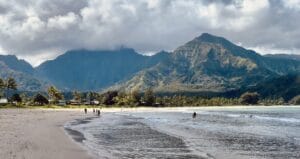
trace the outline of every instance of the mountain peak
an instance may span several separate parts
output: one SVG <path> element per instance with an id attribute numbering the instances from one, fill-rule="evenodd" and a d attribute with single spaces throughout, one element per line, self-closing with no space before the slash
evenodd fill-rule
<path id="1" fill-rule="evenodd" d="M 0 61 L 1 61 L 10 68 L 18 71 L 27 73 L 31 74 L 35 71 L 34 70 L 31 65 L 24 60 L 20 59 L 19 59 L 14 55 L 0 55 Z"/>
<path id="2" fill-rule="evenodd" d="M 189 54 L 192 51 L 187 51 L 190 50 L 192 48 L 197 49 L 195 50 L 199 49 L 199 46 L 202 46 L 207 49 L 207 44 L 211 45 L 209 46 L 215 48 L 220 46 L 227 50 L 232 54 L 235 56 L 246 57 L 252 56 L 252 58 L 257 58 L 257 56 L 261 56 L 255 52 L 251 50 L 248 50 L 240 46 L 236 45 L 228 40 L 222 37 L 216 36 L 208 33 L 204 33 L 190 41 L 184 45 L 175 50 L 178 52 L 184 52 Z M 182 49 L 184 50 L 186 51 L 182 51 Z"/>
<path id="3" fill-rule="evenodd" d="M 216 36 L 208 33 L 204 33 L 202 34 L 198 37 L 195 39 L 203 42 L 214 43 L 216 43 L 221 44 L 225 46 L 228 46 L 235 45 L 226 39 L 222 37 Z"/>
<path id="4" fill-rule="evenodd" d="M 215 38 L 217 38 L 217 36 L 207 33 L 203 33 L 197 38 L 202 39 Z"/>

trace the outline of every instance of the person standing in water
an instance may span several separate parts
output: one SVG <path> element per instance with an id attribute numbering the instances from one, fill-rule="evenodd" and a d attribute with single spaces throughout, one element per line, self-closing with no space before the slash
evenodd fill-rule
<path id="1" fill-rule="evenodd" d="M 192 117 L 195 118 L 196 118 L 197 115 L 196 112 L 194 112 Z"/>
<path id="2" fill-rule="evenodd" d="M 87 114 L 87 108 L 84 109 L 85 114 Z"/>
<path id="3" fill-rule="evenodd" d="M 100 112 L 101 114 L 100 110 L 97 110 L 97 115 L 100 116 Z"/>

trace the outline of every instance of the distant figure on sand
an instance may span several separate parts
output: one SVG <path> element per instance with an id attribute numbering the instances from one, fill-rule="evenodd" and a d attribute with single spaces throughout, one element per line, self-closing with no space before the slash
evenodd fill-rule
<path id="1" fill-rule="evenodd" d="M 93 109 L 93 113 L 95 113 L 95 109 Z"/>
<path id="2" fill-rule="evenodd" d="M 97 115 L 100 116 L 100 110 L 97 110 Z"/>
<path id="3" fill-rule="evenodd" d="M 84 109 L 85 114 L 87 114 L 87 108 Z"/>
<path id="4" fill-rule="evenodd" d="M 197 115 L 195 111 L 193 114 L 193 118 L 196 118 Z"/>

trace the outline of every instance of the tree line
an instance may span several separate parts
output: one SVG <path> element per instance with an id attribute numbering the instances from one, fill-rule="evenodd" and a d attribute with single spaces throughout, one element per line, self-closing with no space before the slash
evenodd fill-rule
<path id="1" fill-rule="evenodd" d="M 3 97 L 5 96 L 10 102 L 16 102 L 22 105 L 28 103 L 31 105 L 37 105 L 58 104 L 62 100 L 66 101 L 67 104 L 98 104 L 110 106 L 155 106 L 159 107 L 166 106 L 216 106 L 239 105 L 276 105 L 291 104 L 300 105 L 300 95 L 296 96 L 291 100 L 287 102 L 282 98 L 262 98 L 258 93 L 254 92 L 248 92 L 244 93 L 239 97 L 232 98 L 218 97 L 212 97 L 208 98 L 197 96 L 176 95 L 168 96 L 159 95 L 155 94 L 153 90 L 149 88 L 142 92 L 136 89 L 129 92 L 119 91 L 108 91 L 103 93 L 93 92 L 83 92 L 75 91 L 71 93 L 67 94 L 61 91 L 54 86 L 48 87 L 47 92 L 41 92 L 31 96 L 26 95 L 26 93 L 22 93 L 20 94 L 16 93 L 17 88 L 17 84 L 14 78 L 10 77 L 6 79 L 0 79 L 0 96 Z M 8 94 L 12 90 L 16 92 L 12 95 Z M 67 100 L 65 100 L 65 96 L 67 96 Z M 91 101 L 99 101 L 93 103 Z M 5 90 L 5 95 L 3 93 Z"/>
<path id="2" fill-rule="evenodd" d="M 17 84 L 14 78 L 10 77 L 6 78 L 8 79 L 4 79 L 0 78 L 0 97 L 6 96 L 4 97 L 9 98 L 9 91 L 12 90 L 17 90 Z"/>
<path id="3" fill-rule="evenodd" d="M 186 96 L 180 95 L 166 96 L 156 95 L 152 89 L 148 88 L 143 93 L 138 90 L 133 90 L 129 92 L 119 91 L 108 91 L 103 93 L 91 92 L 83 92 L 74 91 L 71 96 L 72 100 L 79 101 L 77 102 L 82 103 L 85 101 L 91 101 L 95 100 L 99 101 L 99 104 L 109 106 L 132 106 L 130 107 L 139 106 L 155 106 L 159 107 L 168 106 L 219 106 L 242 105 L 274 105 L 293 104 L 300 105 L 300 95 L 293 98 L 291 101 L 287 102 L 282 98 L 261 98 L 259 94 L 255 92 L 247 92 L 243 94 L 239 97 L 234 98 L 216 97 L 206 98 L 198 96 Z M 64 95 L 55 88 L 54 86 L 48 88 L 48 96 L 54 103 L 58 101 L 56 100 L 64 99 Z M 44 97 L 46 102 L 47 97 Z"/>

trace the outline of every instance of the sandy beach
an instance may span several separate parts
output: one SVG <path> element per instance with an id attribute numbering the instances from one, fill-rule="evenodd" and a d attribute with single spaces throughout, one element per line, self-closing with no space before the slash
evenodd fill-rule
<path id="1" fill-rule="evenodd" d="M 0 109 L 0 158 L 7 159 L 70 159 L 68 158 L 77 159 L 90 159 L 92 158 L 85 149 L 73 141 L 66 133 L 63 127 L 66 122 L 71 120 L 84 118 L 86 117 L 81 110 L 49 110 L 51 109 L 43 110 L 19 109 Z"/>
<path id="2" fill-rule="evenodd" d="M 97 117 L 89 109 L 88 116 L 80 109 L 53 110 L 49 109 L 0 109 L 0 158 L 11 159 L 80 159 L 105 158 L 109 159 L 130 158 L 167 158 L 173 158 L 180 159 L 184 158 L 203 159 L 246 159 L 250 158 L 265 159 L 300 158 L 300 119 L 298 115 L 300 111 L 300 107 L 257 107 L 223 107 L 191 108 L 187 107 L 177 108 L 116 108 L 102 109 L 101 117 Z M 197 118 L 192 119 L 191 115 L 196 110 L 198 114 Z"/>

